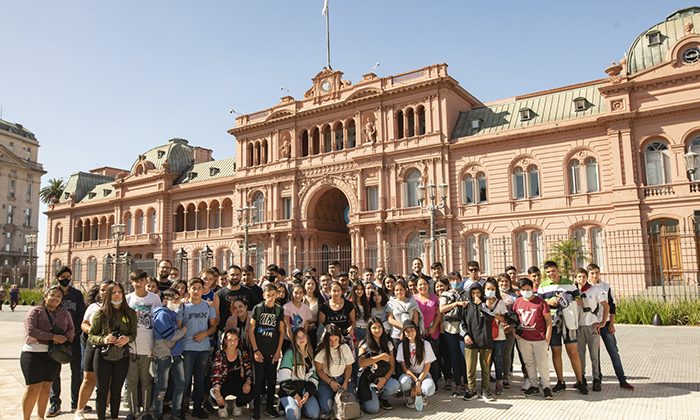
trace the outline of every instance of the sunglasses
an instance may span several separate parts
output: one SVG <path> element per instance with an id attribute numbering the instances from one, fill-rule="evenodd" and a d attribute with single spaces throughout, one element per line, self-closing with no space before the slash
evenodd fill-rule
<path id="1" fill-rule="evenodd" d="M 479 270 L 479 268 L 469 268 L 468 270 L 471 272 L 478 272 Z"/>

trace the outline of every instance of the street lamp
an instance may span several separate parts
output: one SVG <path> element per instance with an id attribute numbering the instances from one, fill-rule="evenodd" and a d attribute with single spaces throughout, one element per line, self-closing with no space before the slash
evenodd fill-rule
<path id="1" fill-rule="evenodd" d="M 690 176 L 690 181 L 695 183 L 695 174 L 698 163 L 699 158 L 698 153 L 693 151 L 689 151 L 684 155 L 687 171 Z"/>
<path id="2" fill-rule="evenodd" d="M 186 272 L 187 272 L 187 268 L 188 256 L 187 252 L 181 247 L 176 253 L 176 262 L 178 265 L 178 269 L 180 273 L 181 276 L 187 277 Z"/>
<path id="3" fill-rule="evenodd" d="M 111 226 L 111 236 L 115 243 L 114 273 L 114 281 L 118 283 L 117 277 L 119 258 L 119 243 L 125 238 L 126 224 L 115 224 Z"/>
<path id="4" fill-rule="evenodd" d="M 243 261 L 243 265 L 248 264 L 248 260 L 249 246 L 248 242 L 249 236 L 249 228 L 255 224 L 255 220 L 251 217 L 256 208 L 255 206 L 246 206 L 237 209 L 237 217 L 240 227 L 244 228 Z"/>
<path id="5" fill-rule="evenodd" d="M 422 184 L 417 187 L 419 199 L 419 204 L 421 208 L 427 210 L 430 215 L 430 240 L 431 262 L 435 262 L 437 261 L 435 240 L 436 242 L 436 222 L 435 217 L 437 211 L 445 208 L 447 195 L 447 184 L 442 183 L 438 186 L 432 183 L 426 186 Z M 440 187 L 440 201 L 437 203 L 437 188 Z M 431 202 L 428 205 L 426 198 L 426 194 Z"/>
<path id="6" fill-rule="evenodd" d="M 33 254 L 33 250 L 35 249 L 37 242 L 37 234 L 26 234 L 25 237 L 25 241 L 28 249 L 29 261 L 29 265 L 28 282 L 27 286 L 32 288 L 32 280 Z"/>
<path id="7" fill-rule="evenodd" d="M 200 257 L 201 267 L 202 269 L 209 268 L 212 266 L 213 256 L 213 251 L 207 244 L 204 249 L 200 252 Z"/>

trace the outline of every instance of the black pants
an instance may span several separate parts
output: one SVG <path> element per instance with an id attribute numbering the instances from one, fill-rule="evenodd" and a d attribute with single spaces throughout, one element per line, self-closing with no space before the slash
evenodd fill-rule
<path id="1" fill-rule="evenodd" d="M 262 393 L 266 388 L 266 399 L 268 410 L 274 406 L 274 399 L 276 379 L 276 363 L 272 363 L 272 356 L 265 356 L 263 362 L 261 363 L 254 361 L 254 380 L 255 384 L 254 401 L 254 416 L 259 419 L 260 415 L 260 406 Z"/>
<path id="2" fill-rule="evenodd" d="M 226 381 L 222 385 L 220 391 L 221 395 L 224 399 L 230 395 L 236 397 L 236 406 L 241 407 L 249 403 L 253 398 L 253 394 L 256 393 L 253 389 L 247 394 L 243 393 L 243 388 L 244 381 L 237 372 L 229 372 Z"/>
<path id="3" fill-rule="evenodd" d="M 71 409 L 76 408 L 78 400 L 78 396 L 83 377 L 82 366 L 81 362 L 82 358 L 80 339 L 76 338 L 72 343 L 72 358 L 70 363 L 71 375 Z M 60 396 L 61 394 L 61 364 L 54 377 L 50 392 L 50 404 L 57 404 L 60 408 L 61 402 Z"/>
<path id="4" fill-rule="evenodd" d="M 129 366 L 129 357 L 127 356 L 118 361 L 108 361 L 103 359 L 99 348 L 96 350 L 94 370 L 96 374 L 97 386 L 96 407 L 99 420 L 104 420 L 106 415 L 107 394 L 110 393 L 110 410 L 111 418 L 118 418 L 121 399 L 121 390 L 126 378 Z"/>
<path id="5" fill-rule="evenodd" d="M 439 339 L 439 350 L 443 350 L 434 354 L 438 357 L 442 377 L 446 380 L 452 380 L 452 367 L 451 358 L 452 356 L 449 351 L 445 338 L 445 334 L 441 332 Z M 433 375 L 434 380 L 438 379 Z M 457 357 L 461 357 L 458 354 Z"/>
<path id="6" fill-rule="evenodd" d="M 440 357 L 436 357 L 436 359 L 431 365 L 430 370 L 430 374 L 434 381 L 435 381 L 436 387 L 441 375 Z M 424 341 L 429 344 L 433 352 L 436 356 L 440 354 L 439 347 L 439 339 L 432 340 L 432 338 Z"/>

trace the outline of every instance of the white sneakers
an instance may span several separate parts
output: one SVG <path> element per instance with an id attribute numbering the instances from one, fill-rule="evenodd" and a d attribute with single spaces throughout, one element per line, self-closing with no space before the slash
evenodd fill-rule
<path id="1" fill-rule="evenodd" d="M 85 418 L 83 410 L 77 410 L 75 411 L 74 420 L 85 420 Z"/>
<path id="2" fill-rule="evenodd" d="M 524 390 L 528 390 L 531 386 L 531 383 L 529 379 L 530 378 L 526 378 L 521 387 L 521 390 L 526 391 Z"/>
<path id="3" fill-rule="evenodd" d="M 243 411 L 242 407 L 237 407 L 239 406 L 234 405 L 232 416 L 235 417 L 241 416 L 243 412 Z"/>
<path id="4" fill-rule="evenodd" d="M 228 416 L 228 411 L 226 407 L 223 407 L 218 409 L 217 414 L 219 418 L 227 418 Z"/>

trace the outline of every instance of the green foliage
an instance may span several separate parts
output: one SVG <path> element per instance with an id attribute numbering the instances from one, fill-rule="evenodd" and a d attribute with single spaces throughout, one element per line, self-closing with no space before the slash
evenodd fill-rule
<path id="1" fill-rule="evenodd" d="M 629 299 L 627 300 L 622 300 L 616 304 L 616 323 L 631 324 L 643 324 L 650 325 L 655 314 L 659 314 L 664 325 L 685 325 L 700 326 L 700 300 L 680 300 L 672 302 L 666 302 L 648 299 Z"/>
<path id="2" fill-rule="evenodd" d="M 20 289 L 20 296 L 19 303 L 28 305 L 32 302 L 38 304 L 42 301 L 43 295 L 43 289 L 39 288 L 35 289 Z"/>
<path id="3" fill-rule="evenodd" d="M 574 238 L 559 240 L 552 248 L 548 258 L 549 259 L 556 262 L 560 271 L 564 277 L 571 277 L 577 260 L 577 256 L 582 255 L 583 253 L 583 248 L 581 240 Z"/>
<path id="4" fill-rule="evenodd" d="M 43 203 L 48 204 L 58 202 L 65 188 L 65 185 L 62 179 L 58 178 L 53 178 L 48 181 L 48 185 L 42 188 L 39 192 L 39 197 Z"/>

